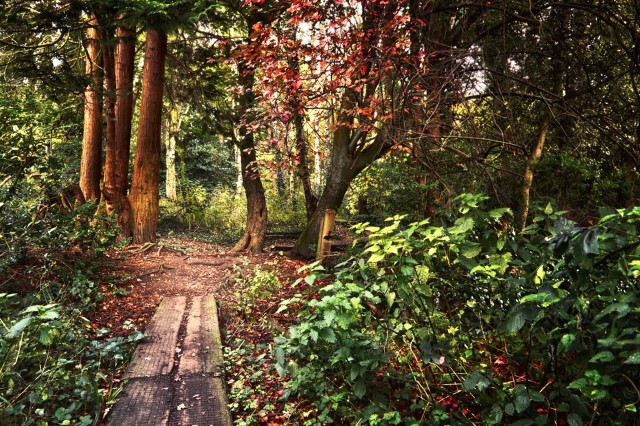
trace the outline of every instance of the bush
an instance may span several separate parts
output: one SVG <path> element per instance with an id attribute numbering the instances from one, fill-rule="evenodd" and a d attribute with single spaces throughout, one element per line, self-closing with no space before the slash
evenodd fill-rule
<path id="1" fill-rule="evenodd" d="M 601 423 L 630 424 L 637 418 L 640 342 L 637 338 L 640 312 L 638 282 L 640 274 L 640 208 L 607 212 L 595 227 L 580 228 L 548 207 L 540 212 L 524 236 L 515 236 L 503 229 L 510 216 L 509 209 L 481 210 L 483 196 L 461 195 L 451 217 L 437 226 L 426 220 L 401 227 L 401 217 L 392 218 L 384 228 L 358 224 L 355 231 L 369 235 L 367 247 L 338 266 L 332 283 L 318 287 L 319 298 L 305 302 L 300 294 L 282 305 L 304 302 L 298 322 L 280 342 L 276 352 L 279 373 L 289 375 L 288 391 L 306 396 L 315 403 L 321 416 L 308 424 L 454 424 L 465 423 L 510 424 Z"/>

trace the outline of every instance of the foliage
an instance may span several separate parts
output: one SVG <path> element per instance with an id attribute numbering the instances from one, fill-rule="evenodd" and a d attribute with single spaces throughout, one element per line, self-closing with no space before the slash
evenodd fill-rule
<path id="1" fill-rule="evenodd" d="M 256 266 L 248 277 L 244 278 L 240 269 L 236 272 L 240 274 L 241 278 L 237 279 L 235 285 L 235 296 L 238 302 L 239 308 L 245 315 L 258 305 L 263 300 L 267 299 L 281 287 L 279 279 L 273 270 L 268 267 Z"/>
<path id="2" fill-rule="evenodd" d="M 354 181 L 345 201 L 345 206 L 348 212 L 363 221 L 383 222 L 384 218 L 403 213 L 413 214 L 414 218 L 419 217 L 422 209 L 421 199 L 425 199 L 426 187 L 416 182 L 416 178 L 421 174 L 421 169 L 409 165 L 410 159 L 405 155 L 391 155 L 373 163 L 360 175 Z"/>
<path id="3" fill-rule="evenodd" d="M 638 284 L 640 208 L 609 212 L 593 227 L 581 229 L 546 206 L 521 238 L 502 230 L 510 215 L 509 209 L 481 210 L 485 196 L 460 195 L 451 216 L 438 225 L 425 220 L 401 227 L 401 217 L 391 218 L 385 227 L 357 225 L 356 232 L 368 234 L 367 247 L 336 267 L 334 280 L 318 287 L 319 297 L 305 302 L 300 294 L 282 305 L 304 303 L 298 315 L 299 323 L 291 328 L 276 350 L 279 372 L 290 376 L 288 391 L 308 396 L 317 406 L 320 416 L 312 424 L 338 423 L 399 424 L 456 424 L 461 423 L 510 424 L 538 424 L 600 422 L 630 423 L 637 414 L 638 350 Z M 322 274 L 317 270 L 304 280 L 311 283 Z"/>
<path id="4" fill-rule="evenodd" d="M 161 227 L 174 229 L 203 229 L 211 233 L 215 242 L 226 243 L 234 240 L 239 236 L 244 225 L 246 206 L 246 200 L 242 197 L 238 197 L 230 189 L 218 188 L 211 193 L 201 186 L 187 183 L 182 186 L 182 195 L 176 202 L 166 199 L 161 199 Z"/>
<path id="5" fill-rule="evenodd" d="M 274 409 L 273 405 L 258 406 L 260 399 L 264 397 L 266 392 L 265 379 L 266 375 L 264 369 L 269 367 L 268 350 L 267 345 L 252 345 L 237 339 L 225 347 L 225 369 L 234 369 L 234 374 L 239 376 L 239 379 L 229 382 L 229 407 L 233 415 L 235 425 L 242 426 L 256 424 L 270 411 Z"/>
<path id="6" fill-rule="evenodd" d="M 3 239 L 23 256 L 17 257 L 4 254 L 3 271 L 10 267 L 14 270 L 24 269 L 32 279 L 27 282 L 15 280 L 16 274 L 4 275 L 10 277 L 3 287 L 19 293 L 0 293 L 0 304 L 0 423 L 13 424 L 35 424 L 39 422 L 50 422 L 58 424 L 96 424 L 105 406 L 113 402 L 109 395 L 107 370 L 111 375 L 122 368 L 133 343 L 140 338 L 139 332 L 128 337 L 103 340 L 91 340 L 92 329 L 82 314 L 100 301 L 102 296 L 94 263 L 97 257 L 117 234 L 112 223 L 102 227 L 102 221 L 94 217 L 95 205 L 87 204 L 74 212 L 40 211 L 44 216 L 29 216 L 27 211 L 16 210 L 16 214 L 3 222 Z M 37 254 L 40 260 L 33 261 L 32 254 Z"/>

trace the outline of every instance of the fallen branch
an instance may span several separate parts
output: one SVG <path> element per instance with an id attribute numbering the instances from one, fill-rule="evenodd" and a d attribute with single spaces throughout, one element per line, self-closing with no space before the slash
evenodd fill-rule
<path id="1" fill-rule="evenodd" d="M 138 275 L 136 278 L 146 277 L 147 276 L 152 275 L 157 273 L 160 274 L 165 272 L 165 269 L 175 269 L 175 268 L 161 264 L 156 268 L 152 270 Z"/>
<path id="2" fill-rule="evenodd" d="M 148 251 L 156 245 L 156 243 L 148 242 L 146 243 L 145 243 L 141 246 L 137 245 L 133 245 L 126 248 L 123 250 L 129 252 L 134 255 L 144 253 Z"/>
<path id="3" fill-rule="evenodd" d="M 228 266 L 234 266 L 238 263 L 236 262 L 229 262 L 229 258 L 225 258 L 225 259 L 217 261 L 202 261 L 198 260 L 194 261 L 187 261 L 186 263 L 190 265 L 196 265 L 215 266 L 219 266 L 227 264 L 231 264 Z"/>

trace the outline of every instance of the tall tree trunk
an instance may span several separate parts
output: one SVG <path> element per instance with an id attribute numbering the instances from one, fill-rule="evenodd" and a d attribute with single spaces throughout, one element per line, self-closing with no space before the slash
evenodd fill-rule
<path id="1" fill-rule="evenodd" d="M 239 130 L 238 146 L 240 153 L 242 180 L 247 202 L 247 216 L 245 229 L 243 235 L 231 251 L 240 251 L 247 250 L 253 253 L 257 253 L 262 251 L 266 234 L 267 224 L 267 209 L 264 191 L 257 163 L 255 144 L 253 132 L 244 124 Z M 238 65 L 239 83 L 244 90 L 239 100 L 239 107 L 242 113 L 246 113 L 253 105 L 255 97 L 253 93 L 254 77 L 253 71 L 246 67 L 242 62 Z"/>
<path id="2" fill-rule="evenodd" d="M 121 238 L 127 238 L 131 237 L 130 208 L 127 198 L 129 158 L 133 105 L 133 83 L 135 52 L 135 30 L 125 27 L 118 27 L 116 31 L 117 40 L 113 64 L 109 66 L 105 60 L 105 74 L 109 74 L 112 67 L 115 87 L 111 95 L 115 101 L 113 116 L 113 137 L 107 136 L 107 142 L 103 195 L 105 199 L 108 213 L 114 212 L 119 226 L 119 233 Z"/>
<path id="3" fill-rule="evenodd" d="M 129 162 L 134 96 L 134 88 L 135 50 L 136 32 L 134 28 L 122 26 L 118 28 L 116 34 L 118 38 L 117 49 L 116 78 L 116 130 L 115 134 L 116 144 L 116 163 L 115 176 L 118 193 L 123 196 L 127 195 L 129 175 Z"/>
<path id="4" fill-rule="evenodd" d="M 181 124 L 181 117 L 182 109 L 180 104 L 174 103 L 170 111 L 168 124 L 166 127 L 167 133 L 165 137 L 165 147 L 166 154 L 165 158 L 166 166 L 166 172 L 165 189 L 167 198 L 173 200 L 177 200 L 177 181 L 176 158 L 176 145 L 177 137 Z"/>
<path id="5" fill-rule="evenodd" d="M 167 49 L 167 38 L 166 34 L 150 27 L 147 32 L 143 73 L 143 80 L 142 97 L 132 184 L 129 198 L 131 210 L 131 220 L 133 239 L 134 244 L 155 241 L 157 228 L 159 208 L 159 180 L 161 141 L 161 124 L 164 72 L 164 68 Z"/>
<path id="6" fill-rule="evenodd" d="M 528 157 L 524 169 L 520 191 L 520 196 L 519 207 L 516 216 L 516 229 L 518 233 L 522 233 L 525 229 L 530 205 L 530 191 L 533 184 L 534 175 L 533 168 L 537 161 L 541 158 L 551 120 L 551 110 L 546 110 L 540 122 L 538 131 L 533 148 Z"/>
<path id="7" fill-rule="evenodd" d="M 321 153 L 320 138 L 318 126 L 317 121 L 314 125 L 314 185 L 316 193 L 320 193 L 321 189 L 322 176 L 321 157 Z M 317 202 L 316 207 L 317 209 Z"/>
<path id="8" fill-rule="evenodd" d="M 102 36 L 103 41 L 102 52 L 105 91 L 104 96 L 104 111 L 106 123 L 106 133 L 105 142 L 106 150 L 105 169 L 104 173 L 105 177 L 105 185 L 106 183 L 107 175 L 113 175 L 112 167 L 114 166 L 113 161 L 109 162 L 109 159 L 113 158 L 113 150 L 115 146 L 116 130 L 115 102 L 116 98 L 115 54 L 114 46 L 110 43 L 113 35 L 103 31 Z"/>
<path id="9" fill-rule="evenodd" d="M 86 32 L 86 62 L 85 69 L 90 81 L 84 92 L 84 119 L 82 151 L 80 170 L 80 181 L 79 185 L 86 200 L 99 200 L 100 196 L 101 163 L 102 151 L 102 111 L 101 88 L 102 84 L 101 77 L 101 62 L 99 33 L 97 27 L 97 18 L 93 17 L 89 20 Z"/>

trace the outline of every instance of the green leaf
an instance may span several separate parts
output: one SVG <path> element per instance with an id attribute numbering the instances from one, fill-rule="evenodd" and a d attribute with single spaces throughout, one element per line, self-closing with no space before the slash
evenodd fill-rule
<path id="1" fill-rule="evenodd" d="M 319 336 L 324 340 L 330 343 L 334 343 L 336 342 L 336 338 L 334 330 L 328 327 L 324 327 L 326 328 L 321 329 L 319 333 Z"/>
<path id="2" fill-rule="evenodd" d="M 577 338 L 576 334 L 572 334 L 568 333 L 570 334 L 564 334 L 561 338 L 560 342 L 558 346 L 558 353 L 561 353 L 569 351 L 572 347 Z"/>
<path id="3" fill-rule="evenodd" d="M 366 394 L 366 385 L 363 380 L 359 380 L 354 384 L 353 391 L 354 395 L 359 398 L 363 398 Z"/>
<path id="4" fill-rule="evenodd" d="M 44 345 L 47 346 L 51 344 L 53 340 L 51 334 L 51 329 L 48 327 L 42 327 L 40 330 L 39 342 Z"/>
<path id="5" fill-rule="evenodd" d="M 402 265 L 401 264 L 400 269 L 403 275 L 407 276 L 411 276 L 413 275 L 415 270 L 413 266 L 407 265 Z"/>
<path id="6" fill-rule="evenodd" d="M 507 403 L 504 408 L 505 413 L 510 416 L 513 416 L 515 413 L 515 408 L 514 404 L 510 403 Z"/>
<path id="7" fill-rule="evenodd" d="M 515 385 L 515 390 L 516 396 L 514 400 L 514 405 L 517 412 L 520 413 L 524 412 L 530 405 L 531 400 L 528 393 L 527 388 L 523 385 Z"/>
<path id="8" fill-rule="evenodd" d="M 630 364 L 635 365 L 640 364 L 640 351 L 636 351 L 628 356 L 624 363 L 625 364 Z"/>
<path id="9" fill-rule="evenodd" d="M 589 361 L 594 363 L 597 362 L 611 362 L 615 360 L 615 358 L 613 354 L 609 351 L 602 351 L 592 357 Z"/>
<path id="10" fill-rule="evenodd" d="M 503 410 L 496 404 L 494 404 L 491 409 L 487 415 L 485 419 L 487 424 L 492 425 L 496 425 L 500 423 L 503 417 Z"/>
<path id="11" fill-rule="evenodd" d="M 386 297 L 387 305 L 391 308 L 393 305 L 396 298 L 396 293 L 394 292 L 389 292 L 384 296 Z"/>
<path id="12" fill-rule="evenodd" d="M 551 203 L 548 203 L 544 210 L 544 214 L 549 215 L 553 213 L 553 209 L 551 205 Z"/>
<path id="13" fill-rule="evenodd" d="M 30 324 L 33 319 L 33 317 L 27 317 L 22 319 L 13 325 L 8 331 L 6 338 L 11 339 L 22 333 L 26 327 Z"/>
<path id="14" fill-rule="evenodd" d="M 277 364 L 284 367 L 285 365 L 285 355 L 284 351 L 282 347 L 276 347 L 275 352 L 275 356 Z"/>
<path id="15" fill-rule="evenodd" d="M 467 392 L 471 392 L 472 390 L 476 389 L 481 392 L 485 390 L 489 387 L 491 383 L 489 379 L 482 374 L 478 372 L 474 372 L 470 377 L 465 380 L 462 385 L 462 389 Z"/>
<path id="16" fill-rule="evenodd" d="M 594 227 L 588 229 L 582 233 L 576 242 L 576 245 L 579 253 L 584 256 L 595 253 L 598 251 L 599 246 L 598 241 L 598 237 L 601 232 L 600 228 Z"/>
<path id="17" fill-rule="evenodd" d="M 385 256 L 384 253 L 373 253 L 368 260 L 368 263 L 376 263 L 380 261 L 384 260 Z"/>
<path id="18" fill-rule="evenodd" d="M 317 342 L 319 335 L 318 331 L 315 329 L 310 329 L 309 332 L 309 334 L 311 338 L 314 342 Z"/>
<path id="19" fill-rule="evenodd" d="M 492 210 L 488 212 L 489 217 L 496 219 L 498 219 L 507 214 L 511 215 L 511 209 L 507 208 L 498 208 Z"/>
<path id="20" fill-rule="evenodd" d="M 323 315 L 324 321 L 326 325 L 331 325 L 334 321 L 337 315 L 335 310 L 331 309 L 326 311 L 325 311 Z"/>
<path id="21" fill-rule="evenodd" d="M 38 316 L 39 319 L 48 320 L 57 319 L 59 316 L 59 312 L 58 312 L 54 310 L 48 310 L 39 315 Z"/>
<path id="22" fill-rule="evenodd" d="M 582 378 L 575 380 L 568 385 L 567 386 L 568 390 L 569 389 L 581 390 L 587 387 L 587 383 L 585 378 Z"/>

